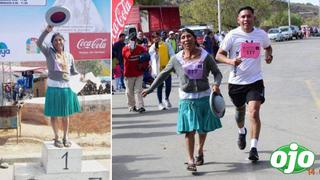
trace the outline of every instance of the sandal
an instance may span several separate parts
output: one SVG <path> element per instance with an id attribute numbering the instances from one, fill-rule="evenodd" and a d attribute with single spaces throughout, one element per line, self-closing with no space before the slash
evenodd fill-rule
<path id="1" fill-rule="evenodd" d="M 196 164 L 192 163 L 193 164 L 187 163 L 187 170 L 189 171 L 196 172 L 197 171 Z"/>
<path id="2" fill-rule="evenodd" d="M 54 139 L 54 146 L 59 148 L 63 148 L 63 145 L 61 141 L 57 139 Z"/>
<path id="3" fill-rule="evenodd" d="M 203 154 L 201 155 L 196 156 L 196 165 L 199 166 L 203 165 L 204 163 L 204 158 Z"/>
<path id="4" fill-rule="evenodd" d="M 63 139 L 63 143 L 64 147 L 71 147 L 72 143 L 66 139 Z"/>

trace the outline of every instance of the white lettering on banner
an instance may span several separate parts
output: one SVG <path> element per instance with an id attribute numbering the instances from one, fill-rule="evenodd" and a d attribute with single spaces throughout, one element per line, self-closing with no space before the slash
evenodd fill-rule
<path id="1" fill-rule="evenodd" d="M 121 0 L 117 5 L 114 11 L 115 19 L 114 23 L 113 21 L 112 32 L 112 37 L 116 39 L 118 35 L 120 32 L 119 30 L 123 27 L 128 15 L 129 15 L 129 12 L 132 6 L 129 2 L 130 1 Z"/>
<path id="2" fill-rule="evenodd" d="M 98 38 L 92 41 L 87 41 L 83 39 L 80 39 L 77 44 L 77 49 L 105 49 L 107 44 L 106 45 L 107 40 L 102 38 Z"/>

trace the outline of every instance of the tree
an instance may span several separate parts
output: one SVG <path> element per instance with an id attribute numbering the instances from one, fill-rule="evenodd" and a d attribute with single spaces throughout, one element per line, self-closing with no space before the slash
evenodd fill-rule
<path id="1" fill-rule="evenodd" d="M 102 69 L 100 60 L 92 60 L 88 61 L 76 61 L 76 65 L 77 69 L 81 74 L 85 74 L 89 72 L 91 72 L 96 76 L 100 75 Z"/>
<path id="2" fill-rule="evenodd" d="M 164 4 L 165 0 L 135 0 L 134 2 L 137 6 L 137 4 L 142 5 L 160 5 Z"/>
<path id="3" fill-rule="evenodd" d="M 269 17 L 271 13 L 272 5 L 279 2 L 276 0 L 233 0 L 220 0 L 221 7 L 222 27 L 224 29 L 230 29 L 234 28 L 238 26 L 236 19 L 239 7 L 246 6 L 252 6 L 255 10 L 255 14 L 257 17 L 257 25 L 259 26 L 261 22 L 262 22 Z M 183 3 L 180 7 L 180 12 L 181 16 L 182 24 L 192 24 L 207 23 L 212 24 L 216 27 L 218 27 L 217 16 L 217 0 L 193 0 L 192 2 Z"/>
<path id="4" fill-rule="evenodd" d="M 279 26 L 283 26 L 288 25 L 288 15 L 287 11 L 280 11 L 282 12 L 277 12 L 271 15 L 269 19 L 265 20 L 262 24 L 264 26 L 275 27 Z M 302 24 L 302 18 L 301 16 L 297 14 L 291 13 L 291 24 L 294 25 L 301 26 Z"/>
<path id="5" fill-rule="evenodd" d="M 182 18 L 181 19 L 183 25 L 200 24 L 204 24 L 202 23 L 208 24 L 212 24 L 216 23 L 217 12 L 216 9 L 216 0 L 197 0 L 187 3 L 183 3 L 180 7 L 180 14 Z"/>
<path id="6" fill-rule="evenodd" d="M 305 19 L 303 23 L 304 24 L 311 26 L 319 26 L 320 22 L 320 19 L 318 18 L 307 18 L 309 19 Z"/>

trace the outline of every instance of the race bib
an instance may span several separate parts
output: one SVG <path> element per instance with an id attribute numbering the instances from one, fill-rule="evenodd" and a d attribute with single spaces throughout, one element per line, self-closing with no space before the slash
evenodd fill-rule
<path id="1" fill-rule="evenodd" d="M 241 43 L 240 46 L 240 57 L 243 58 L 258 58 L 260 54 L 260 43 L 252 43 L 254 42 L 250 43 L 246 42 L 245 43 Z"/>
<path id="2" fill-rule="evenodd" d="M 199 61 L 195 62 L 187 63 L 181 66 L 183 67 L 185 73 L 188 77 L 190 79 L 202 79 L 203 73 L 203 63 L 202 61 Z"/>

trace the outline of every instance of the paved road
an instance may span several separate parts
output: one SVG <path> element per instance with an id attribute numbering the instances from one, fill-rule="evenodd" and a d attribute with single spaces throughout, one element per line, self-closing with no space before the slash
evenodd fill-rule
<path id="1" fill-rule="evenodd" d="M 320 38 L 286 42 L 274 43 L 274 62 L 270 65 L 263 64 L 266 90 L 266 101 L 262 108 L 261 114 L 262 120 L 262 128 L 260 140 L 258 146 L 260 161 L 254 165 L 247 160 L 249 147 L 241 152 L 236 145 L 237 131 L 233 116 L 234 110 L 227 94 L 226 83 L 228 67 L 224 64 L 219 66 L 225 78 L 221 88 L 227 104 L 227 112 L 222 120 L 223 128 L 209 134 L 205 149 L 205 165 L 198 167 L 198 174 L 192 174 L 186 171 L 184 163 L 186 159 L 184 136 L 175 134 L 177 114 L 177 104 L 178 100 L 177 83 L 175 80 L 173 91 L 170 98 L 173 105 L 172 109 L 165 111 L 158 111 L 156 94 L 152 92 L 145 100 L 147 112 L 143 114 L 131 113 L 127 110 L 124 93 L 113 94 L 113 180 L 144 179 L 153 180 L 173 179 L 177 180 L 184 179 L 247 179 L 251 180 L 260 179 L 320 179 L 320 174 L 310 175 L 306 172 L 292 175 L 285 175 L 270 166 L 269 159 L 272 152 L 279 147 L 288 144 L 293 141 L 303 145 L 313 151 L 316 155 L 316 160 L 313 167 L 318 171 L 320 170 L 320 145 L 319 141 L 320 113 L 320 55 L 319 51 L 320 43 Z"/>

